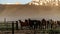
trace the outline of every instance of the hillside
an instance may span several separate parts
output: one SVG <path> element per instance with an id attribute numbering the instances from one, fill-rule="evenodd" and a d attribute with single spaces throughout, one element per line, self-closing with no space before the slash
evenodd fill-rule
<path id="1" fill-rule="evenodd" d="M 60 9 L 59 11 L 60 7 L 59 9 L 56 7 L 47 6 L 43 6 L 31 5 L 28 4 L 24 5 L 0 5 L 0 21 L 3 21 L 5 17 L 7 20 L 8 21 L 9 21 L 21 19 L 23 19 L 21 20 L 29 18 L 36 19 L 40 19 L 44 18 L 49 19 L 60 20 Z"/>

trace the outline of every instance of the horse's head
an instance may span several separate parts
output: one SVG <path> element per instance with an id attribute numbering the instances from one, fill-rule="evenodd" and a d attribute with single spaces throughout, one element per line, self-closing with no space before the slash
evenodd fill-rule
<path id="1" fill-rule="evenodd" d="M 18 23 L 18 21 L 15 22 Z"/>
<path id="2" fill-rule="evenodd" d="M 19 20 L 20 23 L 23 23 L 21 22 L 23 21 Z"/>
<path id="3" fill-rule="evenodd" d="M 28 20 L 25 20 L 25 22 L 28 22 Z"/>

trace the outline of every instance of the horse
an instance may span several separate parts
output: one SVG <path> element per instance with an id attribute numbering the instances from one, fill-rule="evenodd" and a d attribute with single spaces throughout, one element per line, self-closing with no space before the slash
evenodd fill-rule
<path id="1" fill-rule="evenodd" d="M 19 19 L 20 26 L 21 24 L 21 29 L 23 29 L 23 27 L 28 27 L 29 25 L 28 21 L 26 20 L 24 21 L 26 22 L 24 22 L 20 20 Z"/>
<path id="2" fill-rule="evenodd" d="M 55 25 L 57 25 L 55 21 L 51 20 L 49 20 L 50 27 L 51 29 L 55 29 L 57 26 Z"/>
<path id="3" fill-rule="evenodd" d="M 18 30 L 18 21 L 14 21 L 16 22 L 16 30 Z"/>
<path id="4" fill-rule="evenodd" d="M 39 28 L 38 27 L 38 25 L 40 29 L 41 25 L 41 22 L 38 20 L 34 20 L 28 19 L 30 28 L 35 29 Z"/>
<path id="5" fill-rule="evenodd" d="M 60 26 L 60 21 L 57 21 L 57 25 Z"/>
<path id="6" fill-rule="evenodd" d="M 35 20 L 27 19 L 29 20 L 25 20 L 25 22 L 23 22 L 20 20 L 19 20 L 21 27 L 21 29 L 24 29 L 22 27 L 29 27 L 29 29 L 37 29 L 39 25 L 39 29 L 41 26 L 41 22 L 39 20 Z"/>
<path id="7" fill-rule="evenodd" d="M 46 29 L 46 25 L 47 23 L 45 19 L 43 19 L 41 20 L 42 24 L 41 22 L 41 27 L 42 29 Z"/>

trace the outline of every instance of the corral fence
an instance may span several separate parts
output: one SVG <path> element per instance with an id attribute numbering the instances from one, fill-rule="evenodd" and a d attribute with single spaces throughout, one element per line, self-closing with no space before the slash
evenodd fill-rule
<path id="1" fill-rule="evenodd" d="M 48 28 L 50 29 L 38 29 L 40 28 L 36 29 L 35 28 L 30 30 L 31 29 L 25 29 L 21 30 L 20 27 L 20 25 L 18 29 L 17 23 L 12 22 L 10 23 L 0 23 L 0 34 L 60 34 L 60 30 L 52 29 Z M 59 27 L 58 26 L 58 28 L 59 28 Z"/>

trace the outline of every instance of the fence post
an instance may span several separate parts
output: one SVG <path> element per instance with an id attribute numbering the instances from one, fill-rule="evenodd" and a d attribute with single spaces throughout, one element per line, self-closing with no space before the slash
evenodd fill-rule
<path id="1" fill-rule="evenodd" d="M 14 34 L 14 22 L 12 22 L 12 34 Z"/>
<path id="2" fill-rule="evenodd" d="M 18 30 L 18 21 L 16 21 L 16 30 Z"/>
<path id="3" fill-rule="evenodd" d="M 34 24 L 34 34 L 36 34 L 36 25 Z M 37 22 L 33 22 L 35 23 Z"/>

